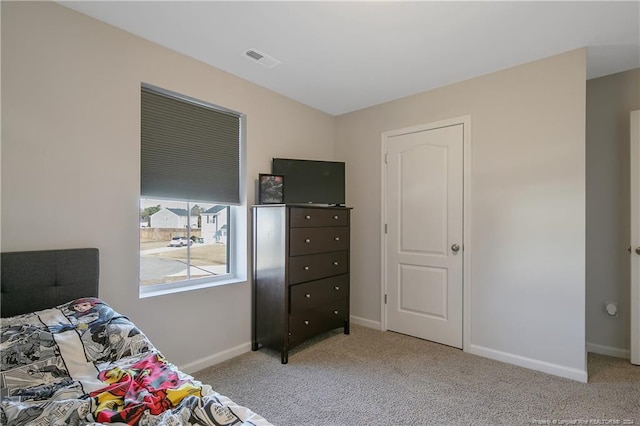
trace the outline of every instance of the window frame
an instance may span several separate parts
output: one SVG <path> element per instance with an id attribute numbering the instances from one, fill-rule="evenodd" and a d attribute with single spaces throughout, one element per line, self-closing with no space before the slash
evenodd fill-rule
<path id="1" fill-rule="evenodd" d="M 237 115 L 239 120 L 239 168 L 238 172 L 239 178 L 238 186 L 239 194 L 239 201 L 238 205 L 212 200 L 193 200 L 183 201 L 192 205 L 198 202 L 207 203 L 216 203 L 227 206 L 227 274 L 200 278 L 193 278 L 180 281 L 142 286 L 140 279 L 141 258 L 140 251 L 140 232 L 138 232 L 138 281 L 139 297 L 143 298 L 230 284 L 247 282 L 248 273 L 248 215 L 246 205 L 247 201 L 246 162 L 246 114 L 242 113 L 185 95 L 145 83 L 141 83 L 140 91 L 144 88 L 160 92 L 166 95 L 207 108 Z M 141 200 L 145 198 L 163 199 L 159 197 L 145 197 L 139 192 L 139 208 Z M 192 224 L 188 223 L 188 228 Z"/>

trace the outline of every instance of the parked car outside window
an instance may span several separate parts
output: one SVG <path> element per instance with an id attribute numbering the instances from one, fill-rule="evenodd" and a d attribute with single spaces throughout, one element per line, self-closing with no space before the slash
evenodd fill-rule
<path id="1" fill-rule="evenodd" d="M 169 243 L 169 247 L 181 247 L 189 245 L 191 245 L 192 241 L 182 236 L 177 236 L 172 238 L 172 239 Z"/>

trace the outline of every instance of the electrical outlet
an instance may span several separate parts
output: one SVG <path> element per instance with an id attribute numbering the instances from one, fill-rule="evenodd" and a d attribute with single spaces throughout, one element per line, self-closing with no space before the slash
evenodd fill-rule
<path id="1" fill-rule="evenodd" d="M 618 306 L 617 302 L 605 302 L 604 305 L 605 310 L 606 314 L 610 317 L 618 317 L 619 313 L 618 310 Z"/>

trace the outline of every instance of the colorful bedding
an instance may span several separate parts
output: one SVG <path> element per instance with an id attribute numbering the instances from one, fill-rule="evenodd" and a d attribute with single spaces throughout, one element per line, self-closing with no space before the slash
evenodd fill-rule
<path id="1" fill-rule="evenodd" d="M 138 425 L 270 425 L 267 421 L 247 408 L 240 406 L 184 373 L 168 362 L 135 325 L 100 299 L 84 297 L 55 308 L 3 319 L 1 328 L 0 423 L 4 425 L 91 425 L 108 423 Z"/>

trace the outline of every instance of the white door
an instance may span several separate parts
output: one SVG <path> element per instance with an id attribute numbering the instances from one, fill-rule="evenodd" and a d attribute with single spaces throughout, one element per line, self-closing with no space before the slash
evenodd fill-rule
<path id="1" fill-rule="evenodd" d="M 386 211 L 387 216 L 386 259 L 386 329 L 456 347 L 462 348 L 463 276 L 463 123 L 449 126 L 387 136 Z"/>
<path id="2" fill-rule="evenodd" d="M 631 164 L 630 168 L 631 172 L 631 182 L 630 186 L 631 192 L 631 248 L 630 252 L 631 258 L 631 363 L 640 365 L 640 110 L 631 112 L 631 131 L 630 135 L 631 155 Z"/>

